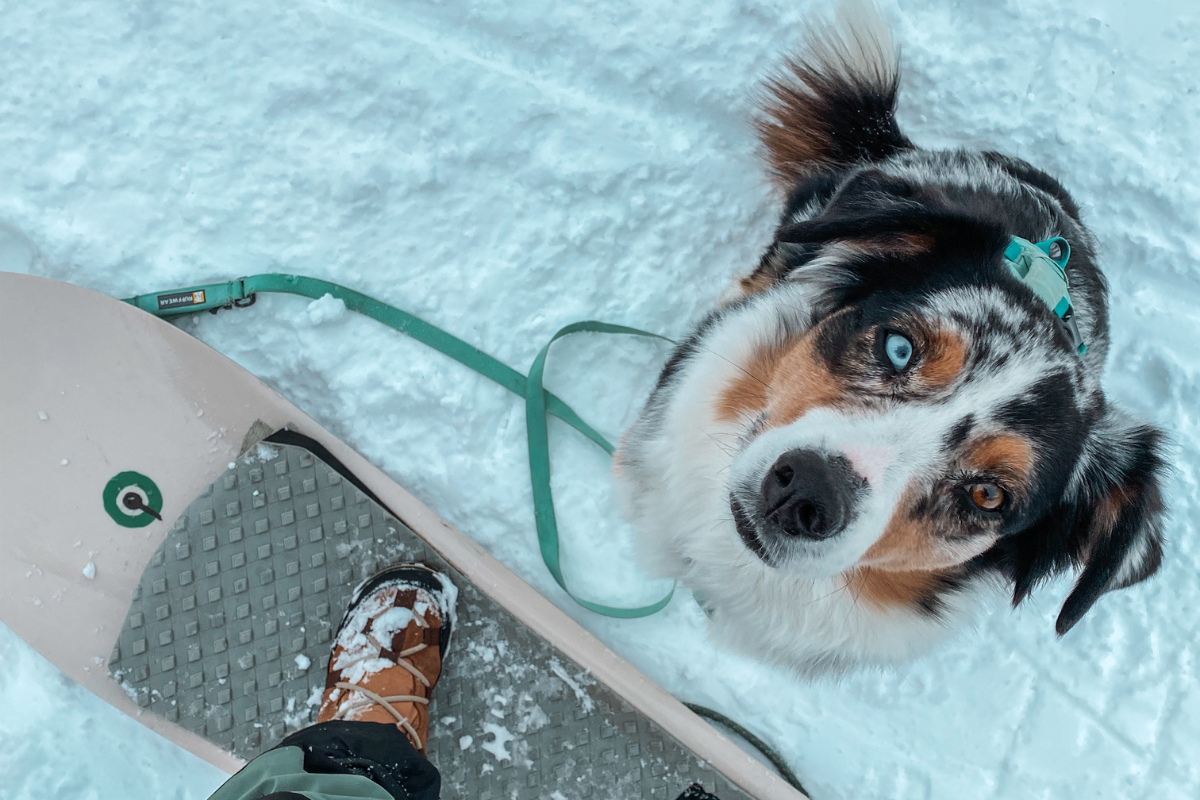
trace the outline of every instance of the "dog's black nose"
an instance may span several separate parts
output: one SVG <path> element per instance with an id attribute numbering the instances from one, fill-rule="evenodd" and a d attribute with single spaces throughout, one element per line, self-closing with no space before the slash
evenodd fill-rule
<path id="1" fill-rule="evenodd" d="M 843 457 L 822 455 L 812 450 L 798 449 L 786 452 L 773 464 L 763 481 L 761 489 L 762 517 L 786 535 L 818 540 L 832 538 L 846 527 L 855 498 L 856 484 L 850 463 Z"/>

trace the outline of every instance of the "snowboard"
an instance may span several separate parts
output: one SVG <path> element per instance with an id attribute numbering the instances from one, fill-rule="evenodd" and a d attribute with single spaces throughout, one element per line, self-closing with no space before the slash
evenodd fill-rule
<path id="1" fill-rule="evenodd" d="M 167 738 L 229 773 L 315 718 L 333 635 L 356 585 L 387 565 L 421 561 L 448 574 L 460 592 L 454 643 L 432 700 L 428 752 L 443 777 L 444 798 L 674 798 L 695 783 L 723 799 L 804 797 L 608 648 L 501 563 L 257 378 L 176 327 L 105 295 L 40 277 L 0 274 L 0 619 L 76 682 Z"/>

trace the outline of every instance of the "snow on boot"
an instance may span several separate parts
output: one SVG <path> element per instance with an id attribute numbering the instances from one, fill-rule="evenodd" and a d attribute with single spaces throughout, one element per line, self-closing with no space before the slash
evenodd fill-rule
<path id="1" fill-rule="evenodd" d="M 449 644 L 457 590 L 449 579 L 423 565 L 402 565 L 387 569 L 370 579 L 355 593 L 336 636 L 317 722 L 344 720 L 394 724 L 406 733 L 413 746 L 424 754 L 427 739 L 429 698 L 438 679 Z"/>

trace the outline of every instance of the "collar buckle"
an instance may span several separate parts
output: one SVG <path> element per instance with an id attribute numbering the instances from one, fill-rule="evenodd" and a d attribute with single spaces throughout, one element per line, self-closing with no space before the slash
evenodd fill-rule
<path id="1" fill-rule="evenodd" d="M 1070 257 L 1070 246 L 1066 239 L 1058 236 L 1035 244 L 1014 235 L 1004 253 L 1007 265 L 1017 279 L 1029 287 L 1053 312 L 1061 321 L 1078 355 L 1084 355 L 1087 349 L 1074 318 L 1074 311 L 1069 292 L 1069 283 L 1064 269 Z"/>

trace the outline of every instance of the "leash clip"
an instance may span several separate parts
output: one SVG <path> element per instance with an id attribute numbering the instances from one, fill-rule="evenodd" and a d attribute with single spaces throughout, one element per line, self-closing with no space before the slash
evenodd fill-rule
<path id="1" fill-rule="evenodd" d="M 227 304 L 209 309 L 209 313 L 214 315 L 223 310 L 231 310 L 237 308 L 246 308 L 255 304 L 257 297 L 256 293 L 252 293 L 242 298 L 232 298 Z"/>

